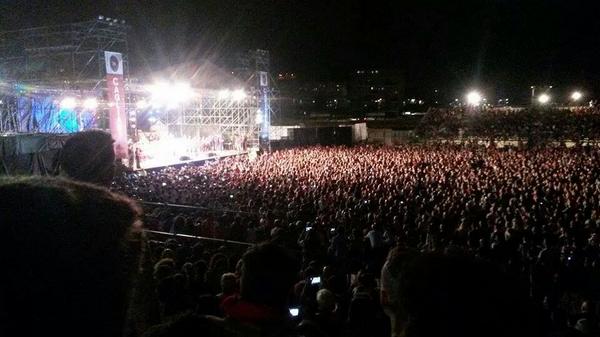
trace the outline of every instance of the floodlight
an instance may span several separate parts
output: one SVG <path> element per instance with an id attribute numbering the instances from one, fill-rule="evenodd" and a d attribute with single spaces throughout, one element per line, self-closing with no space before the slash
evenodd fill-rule
<path id="1" fill-rule="evenodd" d="M 220 100 L 224 100 L 229 98 L 231 93 L 230 92 L 228 89 L 223 89 L 218 92 L 218 99 Z"/>
<path id="2" fill-rule="evenodd" d="M 576 91 L 571 94 L 571 98 L 573 101 L 577 101 L 581 99 L 583 96 L 582 92 Z"/>
<path id="3" fill-rule="evenodd" d="M 188 83 L 177 83 L 173 84 L 161 81 L 154 84 L 147 86 L 146 89 L 151 95 L 151 104 L 156 107 L 165 106 L 172 108 L 192 98 L 193 94 L 193 90 Z M 147 107 L 147 103 L 141 99 L 136 105 L 140 109 Z"/>
<path id="4" fill-rule="evenodd" d="M 466 99 L 468 104 L 474 106 L 478 106 L 481 102 L 483 98 L 482 97 L 480 93 L 476 91 L 472 91 L 467 94 Z"/>
<path id="5" fill-rule="evenodd" d="M 88 110 L 94 110 L 98 107 L 98 103 L 96 98 L 92 97 L 90 97 L 85 100 L 83 104 L 83 107 Z"/>
<path id="6" fill-rule="evenodd" d="M 240 101 L 244 99 L 246 96 L 246 94 L 243 89 L 238 89 L 236 90 L 231 93 L 232 100 L 236 101 Z"/>
<path id="7" fill-rule="evenodd" d="M 66 97 L 61 100 L 60 105 L 61 109 L 72 109 L 76 107 L 76 102 L 75 98 L 71 97 Z"/>
<path id="8" fill-rule="evenodd" d="M 151 97 L 151 101 L 153 106 L 162 106 L 167 104 L 170 98 L 169 91 L 169 84 L 165 82 L 157 82 L 153 84 L 146 86 L 146 90 L 150 93 Z"/>
<path id="9" fill-rule="evenodd" d="M 541 104 L 547 104 L 550 100 L 551 99 L 549 95 L 544 93 L 538 96 L 538 102 Z"/>
<path id="10" fill-rule="evenodd" d="M 136 102 L 136 108 L 141 109 L 139 110 L 144 109 L 148 107 L 148 102 L 146 100 L 142 99 Z"/>
<path id="11" fill-rule="evenodd" d="M 255 123 L 257 124 L 261 124 L 262 122 L 262 112 L 259 108 L 257 111 L 257 113 L 255 119 Z"/>
<path id="12" fill-rule="evenodd" d="M 172 104 L 173 103 L 180 103 L 190 100 L 193 95 L 193 91 L 189 83 L 180 83 L 182 82 L 174 84 L 171 88 L 171 93 L 173 100 Z"/>

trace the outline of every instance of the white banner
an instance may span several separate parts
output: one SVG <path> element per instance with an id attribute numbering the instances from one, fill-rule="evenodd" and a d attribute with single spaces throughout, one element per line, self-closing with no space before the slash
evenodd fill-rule
<path id="1" fill-rule="evenodd" d="M 105 57 L 106 71 L 107 75 L 123 75 L 123 65 L 122 54 L 115 52 L 105 51 Z"/>
<path id="2" fill-rule="evenodd" d="M 259 72 L 260 80 L 260 86 L 263 87 L 267 87 L 268 85 L 268 76 L 267 72 Z"/>

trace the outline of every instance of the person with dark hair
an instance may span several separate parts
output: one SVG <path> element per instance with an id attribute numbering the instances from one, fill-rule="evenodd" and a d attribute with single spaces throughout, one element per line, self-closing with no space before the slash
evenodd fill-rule
<path id="1" fill-rule="evenodd" d="M 103 186 L 109 186 L 112 182 L 115 172 L 115 154 L 113 146 L 114 141 L 109 133 L 99 130 L 89 130 L 77 133 L 66 141 L 60 153 L 60 174 L 74 180 L 90 183 Z"/>
<path id="2" fill-rule="evenodd" d="M 139 271 L 143 240 L 139 219 L 140 209 L 129 199 L 92 185 L 53 178 L 34 177 L 0 180 L 0 264 L 3 270 L 0 280 L 0 336 L 119 336 L 123 334 L 126 323 L 130 295 L 134 289 L 134 283 Z"/>
<path id="3" fill-rule="evenodd" d="M 297 265 L 295 260 L 285 249 L 273 244 L 267 243 L 250 248 L 242 257 L 242 271 L 240 281 L 240 296 L 227 298 L 222 305 L 226 315 L 242 322 L 259 324 L 284 320 L 288 317 L 287 300 L 297 276 Z"/>
<path id="4" fill-rule="evenodd" d="M 217 296 L 220 302 L 227 298 L 236 294 L 238 290 L 238 285 L 236 275 L 233 273 L 226 273 L 221 276 L 221 292 Z"/>
<path id="5" fill-rule="evenodd" d="M 213 316 L 204 316 L 202 311 L 197 314 L 188 313 L 165 323 L 150 328 L 143 336 L 150 337 L 159 337 L 192 336 L 201 332 L 207 336 L 234 336 L 238 337 L 257 336 L 287 337 L 297 335 L 295 327 L 288 310 L 288 298 L 295 280 L 298 265 L 293 257 L 283 248 L 271 243 L 265 243 L 251 248 L 243 255 L 242 260 L 240 286 L 240 294 L 228 297 L 223 302 L 221 307 L 225 315 L 224 319 Z"/>
<path id="6" fill-rule="evenodd" d="M 401 315 L 398 303 L 399 301 L 398 295 L 400 278 L 400 270 L 404 255 L 406 255 L 403 249 L 399 247 L 391 249 L 381 271 L 380 301 L 385 313 L 390 319 L 391 328 L 393 337 L 398 335 L 396 331 L 398 324 L 395 319 L 401 318 L 396 316 Z"/>
<path id="7" fill-rule="evenodd" d="M 481 336 L 503 337 L 514 336 L 540 336 L 539 313 L 529 301 L 526 293 L 517 282 L 488 264 L 471 258 L 458 256 L 453 257 L 433 254 L 415 254 L 405 258 L 400 267 L 401 278 L 399 279 L 396 324 L 396 334 L 408 337 Z"/>

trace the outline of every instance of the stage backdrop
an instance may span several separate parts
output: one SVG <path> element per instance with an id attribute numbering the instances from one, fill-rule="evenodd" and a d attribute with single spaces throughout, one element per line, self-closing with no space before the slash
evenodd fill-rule
<path id="1" fill-rule="evenodd" d="M 108 100 L 110 108 L 109 125 L 113 139 L 115 140 L 115 152 L 118 158 L 123 159 L 127 158 L 128 154 L 127 123 L 127 117 L 125 109 L 125 96 L 123 78 L 123 62 L 121 53 L 105 51 L 106 75 L 108 94 Z"/>

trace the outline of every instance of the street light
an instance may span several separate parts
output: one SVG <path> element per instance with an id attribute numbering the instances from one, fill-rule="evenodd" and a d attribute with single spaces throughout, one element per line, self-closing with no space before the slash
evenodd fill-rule
<path id="1" fill-rule="evenodd" d="M 582 92 L 576 91 L 571 94 L 571 98 L 573 101 L 577 101 L 581 99 L 583 96 Z"/>
<path id="2" fill-rule="evenodd" d="M 468 104 L 473 106 L 477 106 L 481 103 L 482 99 L 482 97 L 480 93 L 476 91 L 472 91 L 467 94 L 466 99 Z"/>
<path id="3" fill-rule="evenodd" d="M 550 101 L 551 97 L 547 94 L 544 93 L 538 96 L 538 102 L 541 104 L 546 104 Z"/>

